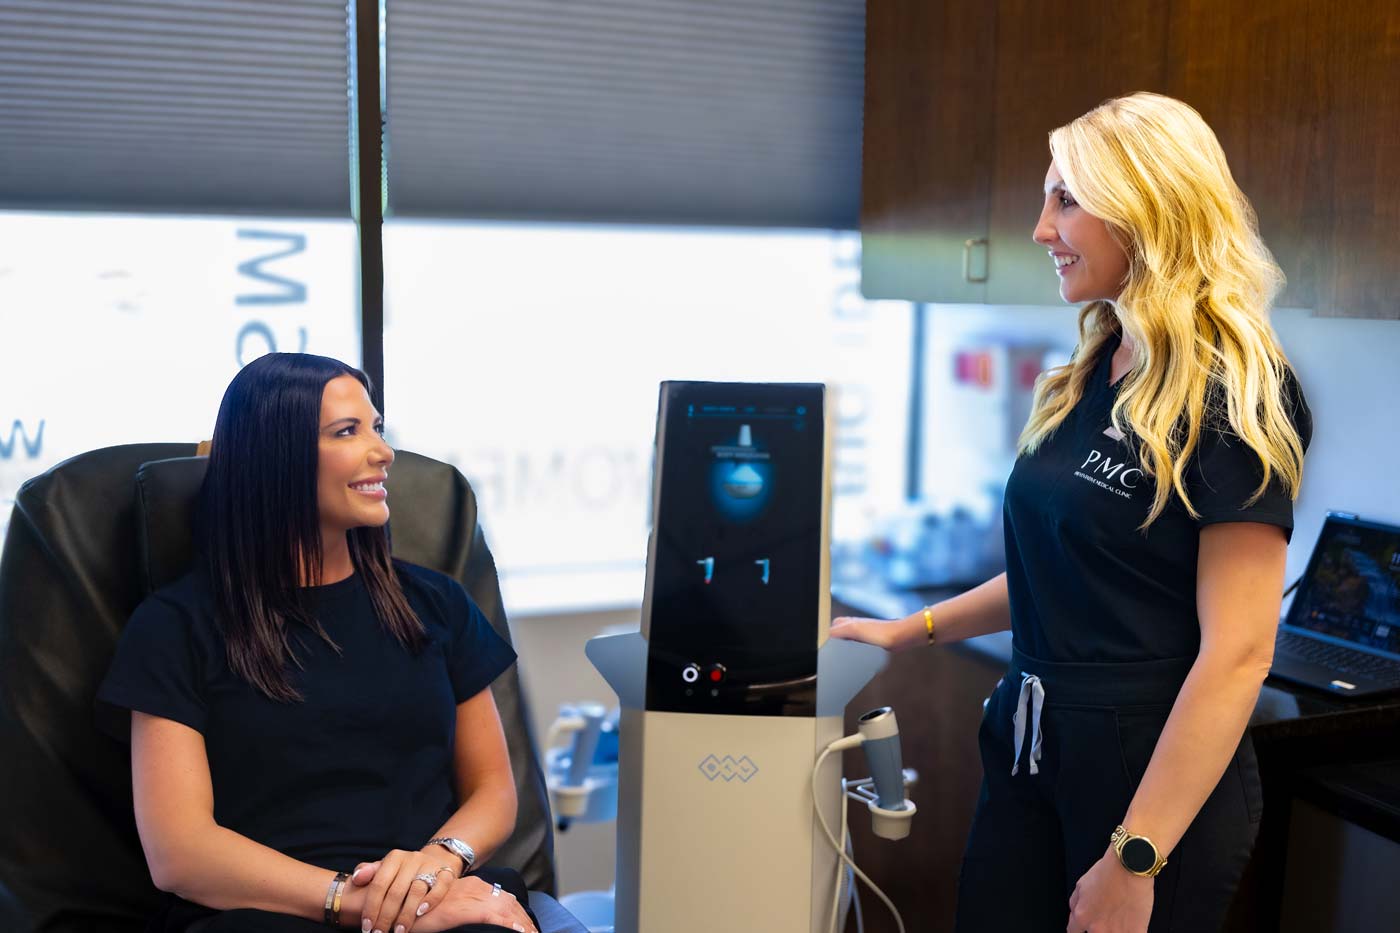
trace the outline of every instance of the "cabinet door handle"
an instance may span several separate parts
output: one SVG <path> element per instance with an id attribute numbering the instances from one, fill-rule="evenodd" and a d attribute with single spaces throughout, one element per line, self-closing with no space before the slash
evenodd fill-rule
<path id="1" fill-rule="evenodd" d="M 987 237 L 965 239 L 963 257 L 963 273 L 965 280 L 970 283 L 985 283 L 988 279 L 988 264 L 985 251 L 989 243 Z M 984 248 L 984 255 L 981 274 L 977 276 L 971 275 L 971 254 L 975 246 L 980 246 Z"/>

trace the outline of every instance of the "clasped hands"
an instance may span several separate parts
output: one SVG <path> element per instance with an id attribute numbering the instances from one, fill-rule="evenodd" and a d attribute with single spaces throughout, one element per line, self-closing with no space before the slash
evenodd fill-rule
<path id="1" fill-rule="evenodd" d="M 358 864 L 351 876 L 351 885 L 346 888 L 341 913 L 342 921 L 353 925 L 353 919 L 358 912 L 362 933 L 434 933 L 473 923 L 494 924 L 523 933 L 539 933 L 513 894 L 475 877 L 457 878 L 457 866 L 460 860 L 438 847 L 416 851 L 392 850 L 376 862 Z M 431 875 L 436 881 L 430 886 L 419 875 Z"/>

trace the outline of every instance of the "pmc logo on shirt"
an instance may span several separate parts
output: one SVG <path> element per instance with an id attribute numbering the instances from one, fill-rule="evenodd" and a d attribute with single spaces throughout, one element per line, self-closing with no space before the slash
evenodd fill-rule
<path id="1" fill-rule="evenodd" d="M 1088 455 L 1074 475 L 1124 498 L 1131 499 L 1133 494 L 1129 491 L 1136 488 L 1143 474 L 1141 469 L 1128 466 L 1127 459 L 1115 462 L 1095 448 Z"/>

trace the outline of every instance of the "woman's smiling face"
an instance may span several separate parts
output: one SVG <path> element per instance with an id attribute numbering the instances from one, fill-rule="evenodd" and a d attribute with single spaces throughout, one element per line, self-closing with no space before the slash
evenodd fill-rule
<path id="1" fill-rule="evenodd" d="M 395 454 L 382 438 L 383 422 L 360 382 L 351 375 L 342 375 L 330 380 L 325 387 L 322 400 L 318 455 L 318 507 L 323 533 L 341 533 L 355 527 L 384 525 L 390 519 L 384 482 Z"/>
<path id="2" fill-rule="evenodd" d="M 1034 241 L 1047 248 L 1060 278 L 1060 296 L 1067 302 L 1076 304 L 1103 299 L 1116 299 L 1123 289 L 1129 267 L 1128 253 L 1102 219 L 1089 213 L 1077 203 L 1067 188 L 1058 168 L 1052 159 L 1045 181 L 1045 203 L 1033 235 Z"/>

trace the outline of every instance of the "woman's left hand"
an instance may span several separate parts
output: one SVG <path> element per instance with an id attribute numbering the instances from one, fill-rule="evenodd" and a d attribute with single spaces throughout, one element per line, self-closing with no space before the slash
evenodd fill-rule
<path id="1" fill-rule="evenodd" d="M 452 859 L 439 850 L 423 850 L 417 851 L 392 850 L 378 861 L 357 866 L 351 877 L 356 886 L 368 886 L 362 920 L 369 923 L 368 930 L 389 933 L 412 930 L 416 920 L 441 903 L 458 876 L 451 866 Z M 436 882 L 430 887 L 419 878 L 420 874 L 433 876 Z"/>
<path id="2" fill-rule="evenodd" d="M 829 632 L 830 637 L 856 641 L 881 647 L 891 651 L 899 651 L 927 642 L 923 618 L 918 619 L 916 627 L 912 627 L 910 616 L 902 619 L 889 620 L 855 617 L 839 617 L 831 621 Z"/>
<path id="3" fill-rule="evenodd" d="M 1111 848 L 1079 879 L 1069 900 L 1070 915 L 1066 933 L 1146 933 L 1154 903 L 1154 879 L 1132 874 L 1120 864 L 1116 855 Z"/>

